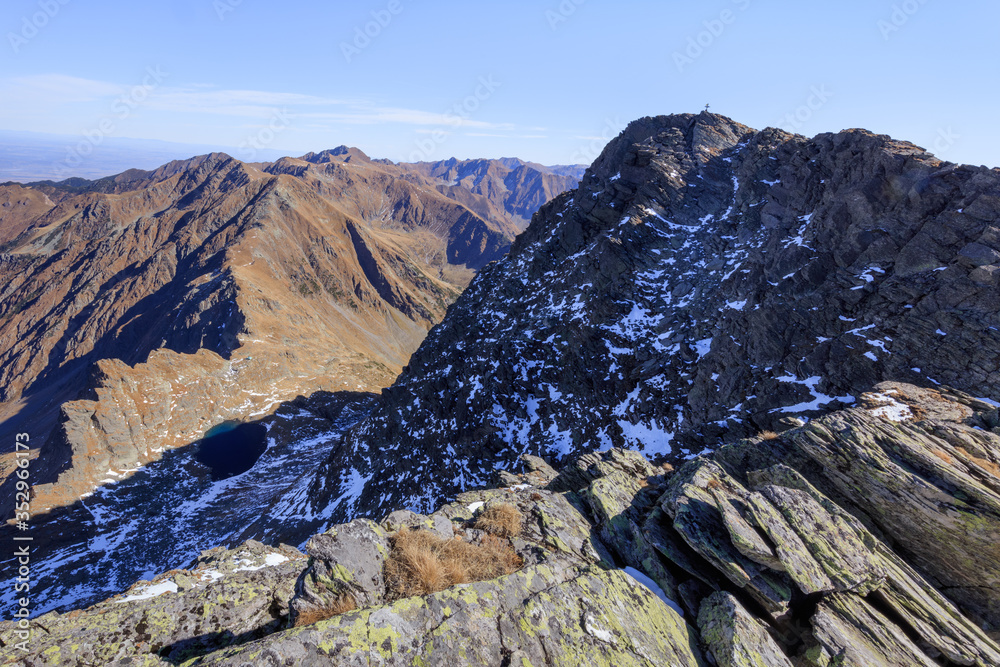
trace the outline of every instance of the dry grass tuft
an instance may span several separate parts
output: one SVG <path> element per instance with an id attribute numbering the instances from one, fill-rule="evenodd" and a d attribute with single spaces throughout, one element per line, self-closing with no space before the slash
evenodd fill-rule
<path id="1" fill-rule="evenodd" d="M 942 450 L 938 449 L 931 449 L 930 451 L 934 456 L 949 464 L 953 464 L 954 460 L 948 453 Z"/>
<path id="2" fill-rule="evenodd" d="M 403 527 L 392 539 L 392 551 L 385 564 L 385 577 L 390 597 L 395 599 L 419 595 L 428 595 L 458 584 L 489 579 L 515 572 L 523 565 L 523 561 L 513 550 L 509 544 L 491 535 L 485 536 L 481 545 L 474 545 L 457 538 L 446 540 L 428 531 L 420 530 L 413 531 Z"/>
<path id="3" fill-rule="evenodd" d="M 474 527 L 490 534 L 503 538 L 509 538 L 519 535 L 521 531 L 523 518 L 522 514 L 512 505 L 504 503 L 485 507 L 475 520 Z"/>
<path id="4" fill-rule="evenodd" d="M 675 469 L 673 465 L 669 463 L 663 463 L 661 467 L 664 471 L 665 474 L 673 473 Z"/>
<path id="5" fill-rule="evenodd" d="M 707 489 L 718 489 L 722 487 L 722 485 L 720 481 L 712 477 L 706 484 Z"/>
<path id="6" fill-rule="evenodd" d="M 965 448 L 956 448 L 956 450 L 959 454 L 968 459 L 995 476 L 1000 477 L 1000 466 L 989 460 L 977 457 L 970 453 Z"/>
<path id="7" fill-rule="evenodd" d="M 353 596 L 349 593 L 344 593 L 324 607 L 317 607 L 309 608 L 299 613 L 295 620 L 295 627 L 307 626 L 356 609 L 357 605 Z"/>
<path id="8" fill-rule="evenodd" d="M 771 430 L 766 430 L 759 433 L 758 437 L 762 440 L 774 440 L 779 438 L 779 435 L 775 432 Z"/>

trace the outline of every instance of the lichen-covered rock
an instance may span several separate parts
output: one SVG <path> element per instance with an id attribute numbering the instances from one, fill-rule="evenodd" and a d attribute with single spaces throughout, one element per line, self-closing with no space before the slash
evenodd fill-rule
<path id="1" fill-rule="evenodd" d="M 631 477 L 641 479 L 655 475 L 659 472 L 641 453 L 617 448 L 604 451 L 589 453 L 582 455 L 562 470 L 549 484 L 548 488 L 559 491 L 584 489 L 594 480 L 619 471 Z"/>
<path id="2" fill-rule="evenodd" d="M 788 436 L 793 446 L 821 467 L 823 476 L 837 492 L 864 512 L 912 561 L 916 568 L 931 576 L 958 604 L 993 631 L 1000 629 L 1000 476 L 1000 436 L 955 422 L 892 422 L 863 410 L 846 410 L 815 421 Z"/>
<path id="3" fill-rule="evenodd" d="M 809 664 L 818 667 L 934 667 L 936 663 L 909 639 L 903 631 L 862 599 L 852 594 L 834 594 L 824 600 L 812 617 L 813 635 L 817 643 L 806 652 L 805 657 Z"/>
<path id="4" fill-rule="evenodd" d="M 774 639 L 768 633 L 765 625 L 750 614 L 731 593 L 717 592 L 705 599 L 702 603 L 698 619 L 698 624 L 702 639 L 719 667 L 793 667 L 791 662 Z"/>
<path id="5" fill-rule="evenodd" d="M 408 528 L 428 530 L 432 532 L 443 539 L 450 539 L 453 535 L 453 523 L 445 516 L 439 511 L 428 517 L 408 510 L 397 510 L 386 517 L 382 522 L 382 526 L 392 533 L 404 526 Z"/>
<path id="6" fill-rule="evenodd" d="M 748 531 L 741 536 L 736 529 L 730 530 L 718 505 L 717 497 L 737 499 L 745 490 L 716 464 L 699 459 L 674 475 L 661 501 L 661 507 L 672 522 L 672 527 L 695 552 L 707 561 L 733 585 L 744 589 L 771 613 L 781 615 L 787 611 L 792 597 L 792 582 L 781 570 L 760 563 L 761 558 L 754 559 L 745 555 Z M 743 551 L 735 544 L 743 542 Z"/>
<path id="7" fill-rule="evenodd" d="M 984 633 L 981 629 L 960 613 L 956 607 L 915 571 L 884 545 L 879 545 L 879 552 L 882 566 L 886 573 L 886 585 L 873 592 L 873 599 L 879 600 L 901 617 L 910 627 L 914 628 L 926 645 L 938 651 L 948 660 L 961 665 L 1000 665 L 1000 650 Z"/>
<path id="8" fill-rule="evenodd" d="M 52 612 L 32 620 L 28 654 L 15 647 L 20 640 L 13 623 L 0 622 L 0 663 L 22 665 L 26 667 L 112 665 L 169 665 L 234 644 L 265 636 L 284 626 L 296 580 L 305 563 L 304 555 L 289 547 L 274 549 L 250 542 L 234 550 L 214 549 L 203 554 L 192 570 L 167 573 L 149 582 L 138 582 L 128 593 L 88 608 L 63 614 Z M 188 585 L 181 587 L 178 581 L 186 581 Z"/>
<path id="9" fill-rule="evenodd" d="M 348 595 L 357 606 L 371 606 L 381 602 L 385 594 L 383 566 L 390 549 L 387 532 L 372 521 L 360 519 L 348 524 L 336 526 L 322 534 L 314 536 L 308 541 L 305 548 L 310 557 L 309 565 L 298 580 L 294 597 L 290 603 L 290 622 L 294 624 L 302 614 L 321 611 L 330 607 L 337 601 Z"/>
<path id="10" fill-rule="evenodd" d="M 633 567 L 649 576 L 672 598 L 677 598 L 677 582 L 662 562 L 660 557 L 644 535 L 641 526 L 644 517 L 655 504 L 655 489 L 643 485 L 646 479 L 644 470 L 640 471 L 641 477 L 619 470 L 615 470 L 592 481 L 584 494 L 597 524 L 597 531 L 604 546 L 623 564 Z"/>
<path id="11" fill-rule="evenodd" d="M 407 598 L 387 607 L 351 612 L 309 627 L 283 631 L 264 640 L 204 657 L 190 665 L 277 667 L 289 664 L 330 665 L 491 665 L 514 664 L 573 666 L 579 665 L 703 667 L 695 633 L 676 612 L 622 572 L 534 566 L 521 572 L 490 581 L 463 585 L 423 598 Z M 521 663 L 508 662 L 516 652 Z"/>

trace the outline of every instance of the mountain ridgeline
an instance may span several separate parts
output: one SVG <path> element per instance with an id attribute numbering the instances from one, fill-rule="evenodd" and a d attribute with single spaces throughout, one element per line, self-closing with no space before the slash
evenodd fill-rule
<path id="1" fill-rule="evenodd" d="M 858 129 L 808 138 L 773 129 L 758 132 L 719 115 L 704 113 L 639 119 L 608 145 L 574 192 L 561 195 L 540 210 L 503 260 L 485 267 L 421 345 L 396 383 L 384 392 L 377 408 L 331 455 L 313 482 L 310 508 L 337 520 L 407 507 L 429 510 L 448 495 L 486 483 L 499 470 L 515 470 L 523 452 L 561 461 L 608 447 L 632 447 L 655 459 L 676 462 L 761 431 L 782 430 L 824 412 L 853 405 L 860 393 L 886 379 L 932 387 L 943 383 L 984 398 L 1000 394 L 1000 226 L 1000 171 L 946 163 L 914 145 Z"/>
<path id="2" fill-rule="evenodd" d="M 360 150 L 344 148 L 254 165 L 217 153 L 168 164 L 154 171 L 130 170 L 106 179 L 0 185 L 0 433 L 29 432 L 39 457 L 33 467 L 36 512 L 63 505 L 158 458 L 162 451 L 196 442 L 209 428 L 229 420 L 248 421 L 270 413 L 279 403 L 320 391 L 376 391 L 392 382 L 425 335 L 481 267 L 505 255 L 532 203 L 553 194 L 553 188 L 576 186 L 574 178 L 520 163 L 478 161 L 482 175 L 449 185 L 424 168 L 371 159 Z M 497 200 L 468 190 L 486 182 Z M 0 473 L 7 477 L 14 459 L 0 455 Z"/>

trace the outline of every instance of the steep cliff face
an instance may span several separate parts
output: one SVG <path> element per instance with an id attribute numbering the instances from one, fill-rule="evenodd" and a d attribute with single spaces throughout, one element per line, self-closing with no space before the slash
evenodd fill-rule
<path id="1" fill-rule="evenodd" d="M 637 452 L 617 449 L 584 455 L 558 473 L 539 458 L 525 457 L 527 474 L 503 476 L 506 486 L 463 493 L 428 516 L 398 510 L 378 522 L 362 518 L 316 535 L 305 544 L 308 560 L 295 549 L 248 542 L 233 550 L 208 550 L 184 569 L 162 573 L 86 610 L 47 614 L 34 620 L 37 631 L 23 653 L 14 623 L 0 621 L 0 661 L 31 666 L 111 664 L 177 665 L 550 665 L 784 667 L 895 667 L 1000 664 L 998 597 L 1000 593 L 1000 417 L 995 407 L 954 390 L 886 383 L 859 397 L 857 407 L 828 415 L 774 438 L 743 440 L 674 469 L 654 465 Z M 425 590 L 400 592 L 397 578 L 405 544 L 437 544 L 441 551 L 420 552 L 448 574 L 427 567 L 417 575 Z M 477 577 L 453 554 L 488 549 L 508 556 L 505 571 Z"/>
<path id="2" fill-rule="evenodd" d="M 628 447 L 677 462 L 731 439 L 782 426 L 788 417 L 806 417 L 853 404 L 860 392 L 885 379 L 954 386 L 977 396 L 999 396 L 1000 304 L 996 290 L 1000 269 L 1000 171 L 944 163 L 918 147 L 858 129 L 806 139 L 772 129 L 758 132 L 720 116 L 707 113 L 640 119 L 612 141 L 573 193 L 563 194 L 541 210 L 504 260 L 485 268 L 422 345 L 374 413 L 329 460 L 314 484 L 313 508 L 340 519 L 402 506 L 427 507 L 449 494 L 485 482 L 495 470 L 513 467 L 523 451 L 562 460 L 609 445 Z"/>
<path id="3" fill-rule="evenodd" d="M 36 513 L 71 501 L 100 484 L 158 458 L 163 450 L 197 441 L 208 428 L 223 421 L 255 419 L 285 400 L 319 391 L 376 390 L 391 383 L 429 329 L 482 265 L 505 254 L 516 231 L 506 220 L 490 221 L 437 191 L 433 183 L 351 148 L 259 165 L 245 164 L 220 153 L 168 164 L 153 172 L 133 170 L 102 180 L 0 187 L 0 283 L 0 431 L 28 431 L 41 454 L 34 467 Z M 5 456 L 0 470 L 6 477 L 11 462 Z"/>

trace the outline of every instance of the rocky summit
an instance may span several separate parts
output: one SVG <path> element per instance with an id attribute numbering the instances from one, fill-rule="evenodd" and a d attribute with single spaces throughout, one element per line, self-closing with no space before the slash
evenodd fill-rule
<path id="1" fill-rule="evenodd" d="M 558 473 L 540 458 L 524 456 L 525 473 L 504 480 L 514 485 L 466 492 L 427 516 L 399 510 L 377 522 L 365 518 L 331 528 L 298 549 L 248 542 L 233 550 L 210 549 L 183 570 L 167 572 L 87 609 L 39 616 L 29 653 L 15 653 L 15 624 L 0 622 L 0 645 L 6 660 L 27 666 L 111 664 L 130 665 L 571 665 L 723 667 L 895 667 L 1000 664 L 1000 597 L 1000 417 L 996 408 L 959 391 L 887 382 L 858 397 L 857 407 L 830 414 L 779 435 L 740 440 L 678 467 L 654 465 L 638 452 L 616 449 L 584 455 Z M 412 544 L 416 535 L 425 544 L 450 545 L 441 562 L 459 568 L 456 546 L 508 554 L 511 565 L 507 574 L 435 584 L 425 573 L 423 594 L 402 596 L 394 586 L 403 544 Z"/>
<path id="2" fill-rule="evenodd" d="M 410 506 L 429 510 L 449 495 L 486 483 L 497 470 L 515 470 L 524 452 L 564 462 L 584 453 L 610 447 L 632 448 L 654 459 L 676 463 L 746 435 L 788 428 L 803 419 L 855 404 L 860 394 L 883 380 L 952 386 L 978 397 L 1000 397 L 1000 225 L 1000 171 L 945 163 L 917 146 L 858 129 L 806 138 L 774 129 L 755 131 L 725 117 L 707 113 L 638 119 L 606 147 L 575 191 L 563 194 L 542 208 L 505 258 L 484 268 L 426 339 L 373 413 L 330 457 L 314 481 L 311 501 L 317 509 L 335 506 L 338 520 Z"/>

